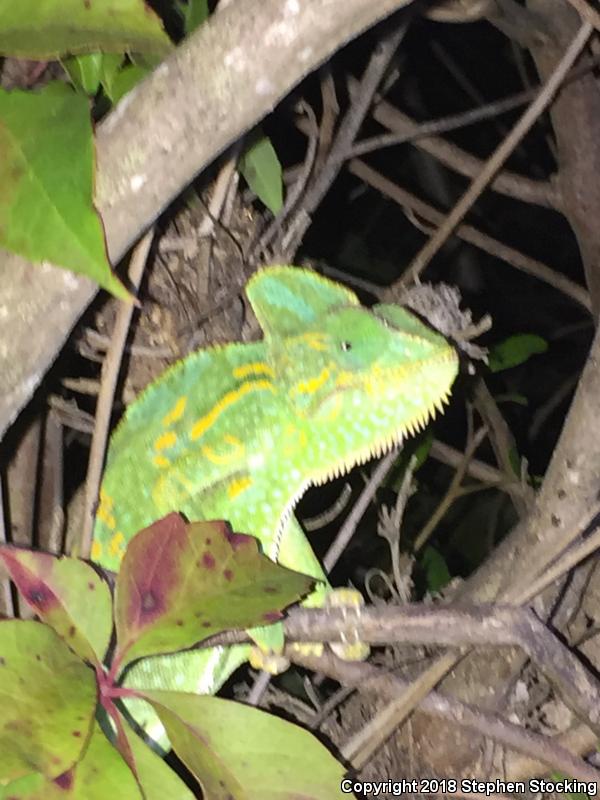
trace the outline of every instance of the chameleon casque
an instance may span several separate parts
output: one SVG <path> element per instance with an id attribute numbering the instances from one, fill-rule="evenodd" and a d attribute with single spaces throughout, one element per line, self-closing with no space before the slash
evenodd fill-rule
<path id="1" fill-rule="evenodd" d="M 265 335 L 261 341 L 248 344 L 233 343 L 201 350 L 175 364 L 146 389 L 127 410 L 111 441 L 95 525 L 91 558 L 103 566 L 117 571 L 127 543 L 136 532 L 172 511 L 182 512 L 189 520 L 228 519 L 234 530 L 256 536 L 267 557 L 321 582 L 306 604 L 321 604 L 329 588 L 320 565 L 292 512 L 296 503 L 310 485 L 322 483 L 379 454 L 425 425 L 447 398 L 459 367 L 455 348 L 411 313 L 397 305 L 361 306 L 355 294 L 343 286 L 302 268 L 278 266 L 258 271 L 247 284 L 246 294 Z M 249 654 L 249 645 L 238 645 L 143 659 L 129 671 L 124 685 L 214 694 Z M 157 720 L 143 701 L 128 701 L 132 714 L 152 738 L 160 736 Z"/>

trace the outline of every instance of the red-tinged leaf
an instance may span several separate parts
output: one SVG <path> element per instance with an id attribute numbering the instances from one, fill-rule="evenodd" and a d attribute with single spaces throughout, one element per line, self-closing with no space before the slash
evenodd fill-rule
<path id="1" fill-rule="evenodd" d="M 165 727 L 171 744 L 179 757 L 202 784 L 204 796 L 213 800 L 299 800 L 339 800 L 354 796 L 340 789 L 345 769 L 316 738 L 302 728 L 252 707 L 215 697 L 162 691 L 148 691 L 143 696 L 152 704 Z"/>
<path id="2" fill-rule="evenodd" d="M 58 557 L 49 554 L 0 545 L 0 563 L 3 563 L 22 596 L 39 617 L 54 629 L 80 657 L 94 663 L 101 662 L 109 644 L 112 628 L 112 602 L 109 587 L 99 577 L 93 568 L 84 562 L 74 558 Z"/>
<path id="3" fill-rule="evenodd" d="M 314 580 L 276 565 L 260 553 L 255 538 L 233 532 L 225 522 L 206 522 L 186 524 L 180 515 L 173 513 L 137 534 L 129 544 L 118 575 L 115 592 L 115 616 L 118 642 L 115 660 L 121 666 L 143 656 L 172 652 L 189 647 L 213 634 L 229 629 L 243 629 L 281 619 L 281 610 L 309 592 Z"/>
<path id="4" fill-rule="evenodd" d="M 36 0 L 18 0 L 0 3 L 0 54 L 41 60 L 57 58 L 67 53 L 84 53 L 97 51 L 122 53 L 126 51 L 166 53 L 172 45 L 163 30 L 160 19 L 143 0 Z"/>
<path id="5" fill-rule="evenodd" d="M 46 261 L 87 276 L 121 299 L 132 299 L 112 270 L 107 256 L 102 224 L 93 204 L 94 149 L 88 100 L 63 84 L 53 83 L 38 92 L 5 91 L 0 89 L 0 164 L 0 246 L 38 263 Z"/>
<path id="6" fill-rule="evenodd" d="M 108 740 L 98 725 L 94 723 L 92 734 L 83 756 L 74 767 L 52 780 L 37 776 L 37 780 L 29 779 L 21 779 L 21 783 L 16 782 L 7 787 L 6 799 L 17 800 L 104 800 L 111 798 L 118 800 L 148 800 L 152 796 L 148 794 L 143 795 L 140 786 L 118 752 Z M 163 794 L 163 800 L 172 796 L 168 794 Z M 0 799 L 5 798 L 0 788 Z"/>
<path id="7" fill-rule="evenodd" d="M 88 739 L 95 711 L 97 692 L 94 672 L 79 659 L 50 627 L 36 621 L 12 620 L 0 620 L 0 776 L 4 781 L 13 780 L 36 771 L 53 780 L 68 772 L 80 757 Z"/>

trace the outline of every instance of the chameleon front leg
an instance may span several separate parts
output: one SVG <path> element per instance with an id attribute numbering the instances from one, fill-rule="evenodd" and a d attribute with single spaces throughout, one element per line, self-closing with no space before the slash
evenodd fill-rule
<path id="1" fill-rule="evenodd" d="M 315 590 L 301 604 L 306 607 L 341 607 L 358 614 L 364 602 L 362 595 L 357 590 L 348 588 L 333 588 L 329 585 L 321 566 L 304 534 L 295 518 L 291 517 L 284 529 L 281 538 L 276 562 L 316 578 L 319 582 Z M 345 660 L 354 661 L 366 660 L 371 648 L 357 639 L 352 642 L 332 643 L 331 647 L 337 655 Z M 322 645 L 312 646 L 298 645 L 299 649 L 305 652 L 309 648 L 312 653 L 322 651 Z"/>

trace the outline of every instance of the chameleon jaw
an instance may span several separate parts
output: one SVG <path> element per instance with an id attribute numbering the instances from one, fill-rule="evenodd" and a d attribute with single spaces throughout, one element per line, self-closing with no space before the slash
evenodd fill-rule
<path id="1" fill-rule="evenodd" d="M 281 516 L 274 540 L 268 556 L 274 560 L 278 558 L 283 532 L 293 513 L 295 507 L 306 491 L 312 486 L 322 485 L 349 472 L 353 468 L 369 461 L 374 458 L 379 458 L 396 446 L 400 445 L 407 436 L 412 436 L 424 429 L 437 412 L 443 413 L 444 406 L 449 402 L 451 391 L 450 386 L 445 392 L 435 399 L 423 410 L 417 415 L 405 422 L 391 433 L 354 452 L 348 457 L 330 469 L 312 475 L 302 483 L 290 500 Z"/>
<path id="2" fill-rule="evenodd" d="M 407 437 L 415 435 L 426 427 L 429 422 L 436 416 L 436 412 L 443 413 L 444 406 L 449 402 L 451 392 L 449 387 L 442 395 L 432 401 L 430 405 L 413 417 L 403 423 L 396 430 L 370 443 L 365 447 L 352 452 L 349 456 L 332 468 L 316 474 L 312 476 L 305 487 L 320 485 L 346 474 L 356 466 L 362 465 L 374 458 L 380 458 L 392 449 L 401 444 Z M 296 502 L 301 498 L 297 497 Z"/>

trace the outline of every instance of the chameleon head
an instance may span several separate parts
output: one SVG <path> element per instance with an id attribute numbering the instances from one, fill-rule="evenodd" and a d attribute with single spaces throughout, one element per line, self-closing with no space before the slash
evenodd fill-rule
<path id="1" fill-rule="evenodd" d="M 424 426 L 446 400 L 458 370 L 458 354 L 444 337 L 427 326 L 417 317 L 400 306 L 379 304 L 370 310 L 358 305 L 348 305 L 328 310 L 306 331 L 287 340 L 281 350 L 281 370 L 295 417 L 310 427 L 311 434 L 307 438 L 311 452 L 305 452 L 315 467 L 312 482 L 324 481 L 384 451 Z"/>

